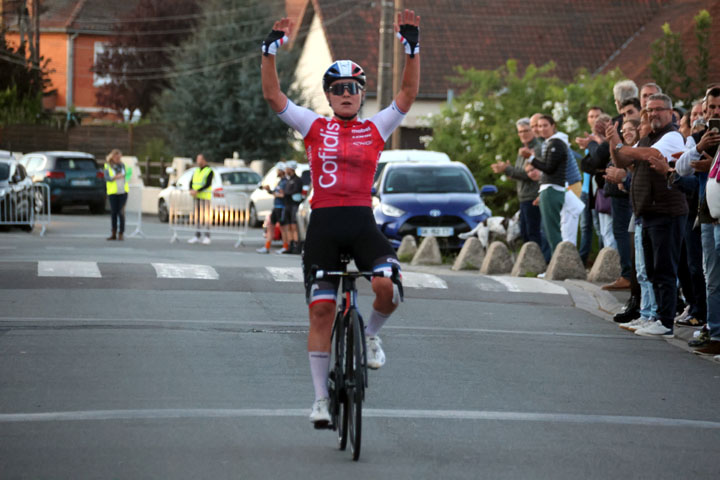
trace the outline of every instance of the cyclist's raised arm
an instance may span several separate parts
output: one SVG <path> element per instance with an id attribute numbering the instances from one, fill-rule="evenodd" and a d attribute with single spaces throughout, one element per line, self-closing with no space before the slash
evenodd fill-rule
<path id="1" fill-rule="evenodd" d="M 276 68 L 275 56 L 278 48 L 289 40 L 289 36 L 292 28 L 292 21 L 287 17 L 275 22 L 272 30 L 263 43 L 262 48 L 261 74 L 263 94 L 264 98 L 275 112 L 281 112 L 285 107 L 287 103 L 287 96 L 282 92 Z"/>
<path id="2" fill-rule="evenodd" d="M 402 41 L 405 47 L 406 57 L 405 65 L 403 71 L 401 88 L 395 98 L 395 102 L 398 108 L 404 112 L 408 112 L 414 102 L 419 90 L 420 74 L 419 39 L 419 31 L 420 15 L 415 15 L 414 11 L 408 9 L 398 13 L 395 28 L 397 35 Z"/>

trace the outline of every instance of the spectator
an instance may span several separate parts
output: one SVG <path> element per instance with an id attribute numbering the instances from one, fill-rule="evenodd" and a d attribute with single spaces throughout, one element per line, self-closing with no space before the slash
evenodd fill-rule
<path id="1" fill-rule="evenodd" d="M 718 340 L 720 340 L 720 247 L 720 227 L 716 221 L 720 216 L 717 187 L 718 153 L 720 141 L 720 134 L 706 127 L 705 131 L 693 134 L 696 145 L 688 150 L 678 159 L 676 167 L 677 174 L 685 176 L 694 174 L 698 176 L 700 187 L 699 199 L 706 200 L 701 202 L 698 211 L 698 217 L 700 224 L 706 286 L 706 301 L 707 308 L 706 325 L 698 338 L 690 341 L 688 345 L 698 348 L 698 353 L 711 353 L 718 350 Z M 707 118 L 720 119 L 720 87 L 708 89 L 705 102 Z M 710 171 L 709 178 L 706 172 Z"/>
<path id="2" fill-rule="evenodd" d="M 655 83 L 647 83 L 642 86 L 640 90 L 640 96 L 639 100 L 640 100 L 641 109 L 645 109 L 648 99 L 651 95 L 659 93 L 663 93 L 661 88 Z"/>
<path id="3" fill-rule="evenodd" d="M 636 329 L 635 333 L 642 336 L 656 336 L 671 337 L 673 333 L 673 323 L 677 298 L 677 273 L 683 231 L 688 211 L 684 194 L 675 186 L 669 183 L 662 169 L 666 170 L 673 154 L 684 149 L 684 140 L 672 123 L 672 103 L 670 98 L 663 94 L 655 94 L 648 98 L 647 109 L 652 130 L 650 135 L 641 139 L 636 148 L 624 145 L 613 125 L 609 126 L 606 133 L 614 150 L 616 164 L 621 168 L 635 166 L 631 186 L 633 210 L 642 221 L 642 238 L 648 278 L 652 282 L 658 306 L 657 314 L 659 318 L 654 322 Z"/>
<path id="4" fill-rule="evenodd" d="M 560 215 L 565 199 L 566 170 L 568 154 L 565 142 L 556 136 L 555 121 L 551 116 L 543 115 L 538 120 L 537 127 L 541 137 L 545 140 L 542 146 L 542 159 L 533 157 L 526 169 L 531 166 L 543 172 L 539 189 L 540 195 L 540 206 L 543 229 L 550 247 L 551 255 L 562 240 L 560 220 Z"/>
<path id="5" fill-rule="evenodd" d="M 209 222 L 212 192 L 211 188 L 214 172 L 209 166 L 204 154 L 200 153 L 196 158 L 197 167 L 193 175 L 189 193 L 194 199 L 194 212 L 195 222 L 198 228 L 194 237 L 191 237 L 187 242 L 193 244 L 199 242 L 203 233 L 202 243 L 208 246 L 211 242 L 208 223 Z"/>
<path id="6" fill-rule="evenodd" d="M 641 109 L 640 102 L 637 98 L 633 97 L 623 101 L 619 110 L 620 115 L 622 115 L 623 121 L 630 119 L 635 120 L 639 122 Z"/>
<path id="7" fill-rule="evenodd" d="M 269 253 L 271 244 L 274 237 L 276 225 L 281 222 L 284 205 L 283 193 L 285 184 L 288 182 L 285 176 L 285 171 L 286 165 L 282 162 L 278 162 L 275 167 L 277 176 L 279 179 L 274 191 L 270 189 L 269 185 L 263 186 L 267 191 L 274 196 L 273 208 L 270 214 L 266 220 L 266 241 L 264 246 L 256 250 L 259 253 Z M 283 248 L 288 248 L 287 237 L 285 229 L 281 227 L 283 244 Z"/>
<path id="8" fill-rule="evenodd" d="M 129 187 L 129 183 L 132 173 L 132 167 L 126 167 L 122 161 L 122 152 L 118 149 L 114 149 L 106 156 L 106 162 L 104 166 L 104 175 L 106 186 L 106 191 L 111 209 L 111 235 L 105 240 L 123 240 L 125 228 L 125 207 L 128 197 Z M 118 228 L 118 219 L 119 221 L 119 231 Z"/>
<path id="9" fill-rule="evenodd" d="M 287 227 L 287 238 L 289 242 L 289 248 L 284 248 L 278 253 L 295 254 L 300 254 L 300 247 L 298 243 L 297 216 L 298 207 L 302 199 L 302 180 L 296 175 L 297 161 L 290 161 L 286 162 L 286 170 L 287 182 L 285 185 L 283 193 L 284 203 L 283 219 L 282 223 Z"/>
<path id="10" fill-rule="evenodd" d="M 581 194 L 581 199 L 585 205 L 580 221 L 581 240 L 579 250 L 580 257 L 584 265 L 586 265 L 592 245 L 593 233 L 593 228 L 599 233 L 600 229 L 598 216 L 594 206 L 595 202 L 595 196 L 598 186 L 593 173 L 587 172 L 583 170 L 583 180 Z M 593 106 L 588 110 L 587 117 L 587 121 L 591 132 L 593 129 L 598 116 L 604 113 L 601 107 Z M 582 137 L 577 137 L 575 140 L 579 147 L 584 151 L 585 156 L 581 162 L 581 166 L 588 157 L 589 153 L 587 147 L 590 141 L 590 137 L 587 131 Z M 602 237 L 598 234 L 600 241 L 600 248 L 602 248 Z"/>
<path id="11" fill-rule="evenodd" d="M 520 230 L 524 242 L 530 241 L 535 242 L 540 246 L 542 245 L 540 229 L 541 219 L 539 206 L 533 205 L 533 201 L 537 198 L 539 186 L 538 182 L 529 178 L 524 168 L 527 159 L 534 155 L 535 147 L 542 144 L 542 140 L 534 136 L 528 117 L 516 121 L 517 133 L 522 145 L 519 149 L 516 161 L 514 166 L 502 161 L 497 162 L 490 166 L 495 174 L 504 174 L 516 181 L 518 198 L 520 210 Z"/>
<path id="12" fill-rule="evenodd" d="M 588 154 L 583 160 L 583 170 L 593 175 L 593 179 L 597 187 L 593 201 L 593 207 L 597 214 L 599 226 L 598 230 L 603 246 L 617 249 L 615 238 L 612 232 L 613 225 L 611 211 L 611 201 L 605 194 L 604 190 L 605 182 L 605 173 L 610 158 L 607 143 L 604 137 L 606 127 L 610 124 L 611 120 L 610 116 L 606 114 L 600 114 L 596 120 L 593 131 L 593 135 L 589 137 L 588 148 Z"/>

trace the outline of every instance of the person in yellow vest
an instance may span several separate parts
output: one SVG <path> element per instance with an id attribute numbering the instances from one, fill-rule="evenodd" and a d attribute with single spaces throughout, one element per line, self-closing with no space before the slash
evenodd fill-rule
<path id="1" fill-rule="evenodd" d="M 208 245 L 211 243 L 210 234 L 206 226 L 204 232 L 201 231 L 202 227 L 207 224 L 207 217 L 210 212 L 210 206 L 212 195 L 212 188 L 213 172 L 203 154 L 198 154 L 196 158 L 197 167 L 193 175 L 190 189 L 190 193 L 194 200 L 194 207 L 196 223 L 198 227 L 195 236 L 189 239 L 188 243 L 194 244 L 201 241 L 201 237 L 203 233 L 202 243 Z"/>
<path id="2" fill-rule="evenodd" d="M 113 149 L 106 157 L 106 162 L 104 166 L 104 176 L 106 183 L 106 190 L 111 210 L 111 223 L 112 233 L 106 240 L 118 240 L 122 241 L 125 228 L 125 206 L 127 201 L 129 189 L 129 184 L 132 173 L 132 168 L 124 165 L 121 159 L 122 155 L 121 151 L 117 149 Z M 118 219 L 119 221 L 119 231 L 118 228 Z"/>

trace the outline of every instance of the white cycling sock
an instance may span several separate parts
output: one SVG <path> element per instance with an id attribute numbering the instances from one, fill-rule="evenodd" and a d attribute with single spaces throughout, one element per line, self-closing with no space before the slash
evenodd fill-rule
<path id="1" fill-rule="evenodd" d="M 315 393 L 315 399 L 327 398 L 329 396 L 327 387 L 329 366 L 330 362 L 330 356 L 328 352 L 322 352 L 312 351 L 307 353 L 309 353 L 309 357 L 311 372 Z"/>
<path id="2" fill-rule="evenodd" d="M 369 320 L 365 327 L 365 332 L 367 336 L 376 336 L 384 324 L 390 316 L 390 314 L 383 314 L 379 312 L 374 309 L 372 309 Z"/>

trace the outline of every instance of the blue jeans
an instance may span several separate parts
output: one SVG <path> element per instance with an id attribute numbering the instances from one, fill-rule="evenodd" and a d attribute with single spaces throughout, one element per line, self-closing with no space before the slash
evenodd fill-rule
<path id="1" fill-rule="evenodd" d="M 720 340 L 720 225 L 706 224 L 701 224 L 701 235 L 704 261 L 703 264 L 705 272 L 707 303 L 707 324 L 710 334 L 712 340 Z"/>
<path id="2" fill-rule="evenodd" d="M 119 233 L 124 233 L 125 229 L 125 212 L 124 208 L 127 201 L 128 195 L 127 193 L 117 194 L 107 195 L 111 210 L 111 227 L 113 232 L 118 231 L 118 220 L 119 222 Z"/>
<path id="3" fill-rule="evenodd" d="M 677 273 L 682 243 L 682 237 L 687 215 L 672 216 L 661 215 L 646 215 L 642 217 L 642 245 L 645 255 L 647 276 L 652 283 L 658 306 L 657 311 L 657 317 L 667 329 L 673 330 L 677 298 Z"/>
<path id="4" fill-rule="evenodd" d="M 642 242 L 642 223 L 636 223 L 636 228 L 634 236 L 636 277 L 641 289 L 641 299 L 639 311 L 642 317 L 649 319 L 657 316 L 657 304 L 652 284 L 648 279 L 645 264 L 645 257 Z"/>
<path id="5" fill-rule="evenodd" d="M 541 216 L 539 207 L 533 205 L 533 200 L 529 201 L 524 201 L 519 203 L 520 211 L 520 224 L 521 236 L 525 242 L 531 241 L 537 243 L 539 247 L 542 245 L 541 228 Z"/>
<path id="6" fill-rule="evenodd" d="M 632 255 L 630 241 L 630 236 L 628 229 L 632 214 L 631 206 L 628 198 L 616 197 L 611 197 L 611 207 L 613 223 L 613 235 L 616 241 L 618 252 L 620 257 L 621 271 L 621 276 L 627 279 L 631 279 L 632 275 Z"/>

